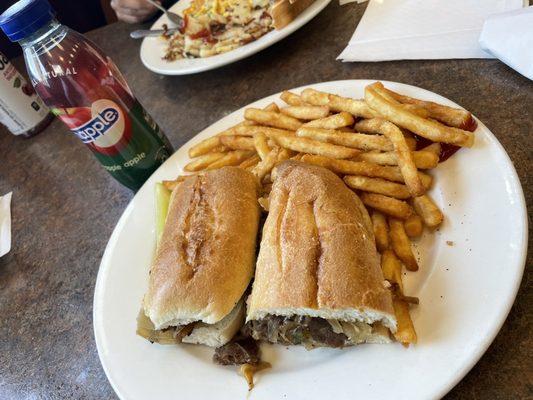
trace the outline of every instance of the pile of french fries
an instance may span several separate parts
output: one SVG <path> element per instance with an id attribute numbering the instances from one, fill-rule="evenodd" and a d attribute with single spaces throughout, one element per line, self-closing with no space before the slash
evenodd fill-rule
<path id="1" fill-rule="evenodd" d="M 366 87 L 364 99 L 352 99 L 307 88 L 299 94 L 286 91 L 281 94 L 281 100 L 287 104 L 280 108 L 275 102 L 263 109 L 249 108 L 245 110 L 244 121 L 197 144 L 188 151 L 192 160 L 184 168 L 187 172 L 196 173 L 226 166 L 238 166 L 254 173 L 263 187 L 264 194 L 259 201 L 264 210 L 268 212 L 268 197 L 275 175 L 275 166 L 288 158 L 327 168 L 342 177 L 346 185 L 357 192 L 371 215 L 377 248 L 381 256 L 383 274 L 393 293 L 394 309 L 398 322 L 395 339 L 405 345 L 416 342 L 417 337 L 409 312 L 410 304 L 417 303 L 417 299 L 403 294 L 402 265 L 409 271 L 417 271 L 419 267 L 412 250 L 411 240 L 420 237 L 425 227 L 431 231 L 437 228 L 444 219 L 443 213 L 427 193 L 434 183 L 429 171 L 438 166 L 442 142 L 466 148 L 473 145 L 476 124 L 471 114 L 467 111 L 405 96 L 387 89 L 379 81 Z M 431 140 L 433 144 L 416 151 L 416 140 L 413 134 Z M 180 176 L 175 180 L 162 183 L 172 191 L 186 176 Z"/>

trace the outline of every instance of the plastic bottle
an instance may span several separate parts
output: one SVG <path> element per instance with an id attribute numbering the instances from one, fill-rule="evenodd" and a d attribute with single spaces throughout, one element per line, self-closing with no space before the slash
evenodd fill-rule
<path id="1" fill-rule="evenodd" d="M 96 45 L 82 35 L 59 23 L 54 17 L 54 13 L 47 0 L 21 0 L 13 5 L 0 16 L 0 27 L 12 41 L 18 42 L 22 47 L 29 76 L 37 93 L 56 115 L 91 149 L 104 168 L 121 183 L 133 190 L 137 190 L 146 180 L 173 152 L 172 146 L 154 121 L 134 96 L 128 85 L 116 66 Z"/>

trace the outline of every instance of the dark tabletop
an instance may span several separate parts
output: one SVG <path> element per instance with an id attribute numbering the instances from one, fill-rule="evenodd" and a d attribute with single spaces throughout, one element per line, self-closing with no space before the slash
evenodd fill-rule
<path id="1" fill-rule="evenodd" d="M 56 120 L 44 133 L 27 140 L 14 137 L 0 128 L 0 195 L 12 191 L 13 243 L 12 252 L 0 259 L 0 399 L 112 399 L 116 397 L 100 365 L 93 336 L 92 317 L 93 292 L 100 259 L 113 228 L 133 194 L 114 180 L 99 164 L 81 142 Z M 127 38 L 132 26 L 114 24 L 87 34 L 115 60 L 140 100 L 164 130 L 176 149 L 198 132 L 227 114 L 255 100 L 288 88 L 331 80 L 366 78 L 396 81 L 418 86 L 440 94 L 462 105 L 481 119 L 498 138 L 510 156 L 518 172 L 530 209 L 533 192 L 527 168 L 531 165 L 533 121 L 533 83 L 497 60 L 400 61 L 373 63 L 343 63 L 334 60 L 348 42 L 366 6 L 352 4 L 342 7 L 334 0 L 321 14 L 288 38 L 249 58 L 226 67 L 195 75 L 176 77 L 159 76 L 144 68 L 139 57 L 139 42 Z M 501 331 L 487 352 L 467 376 L 447 395 L 446 399 L 524 399 L 533 396 L 533 338 L 531 326 L 533 304 L 530 266 L 533 260 L 529 252 L 523 281 L 515 303 Z"/>

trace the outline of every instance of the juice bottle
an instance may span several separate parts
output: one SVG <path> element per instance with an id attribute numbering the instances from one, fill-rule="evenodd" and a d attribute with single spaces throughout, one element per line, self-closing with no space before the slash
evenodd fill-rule
<path id="1" fill-rule="evenodd" d="M 10 132 L 17 136 L 28 137 L 34 136 L 46 128 L 53 118 L 48 109 L 36 94 L 33 88 L 16 69 L 2 53 L 0 53 L 0 124 L 5 125 Z"/>
<path id="2" fill-rule="evenodd" d="M 93 43 L 82 35 L 59 23 L 54 17 L 54 13 L 47 0 L 21 0 L 13 5 L 0 16 L 0 27 L 12 41 L 18 42 L 22 47 L 27 69 L 32 83 L 37 93 L 56 116 L 60 118 L 92 151 L 106 170 L 120 182 L 131 189 L 137 190 L 174 150 L 155 122 L 138 101 L 114 63 Z"/>

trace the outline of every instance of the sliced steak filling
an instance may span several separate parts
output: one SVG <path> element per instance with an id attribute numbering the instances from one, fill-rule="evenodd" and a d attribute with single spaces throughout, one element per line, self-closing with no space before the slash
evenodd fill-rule
<path id="1" fill-rule="evenodd" d="M 269 315 L 261 320 L 248 321 L 245 327 L 245 331 L 256 340 L 261 340 L 286 345 L 303 345 L 307 348 L 324 347 L 332 347 L 337 348 L 349 345 L 347 336 L 343 333 L 335 333 L 331 325 L 326 319 L 303 316 L 294 316 L 288 317 Z"/>
<path id="2" fill-rule="evenodd" d="M 258 364 L 260 360 L 258 343 L 250 337 L 247 337 L 232 341 L 220 347 L 216 348 L 213 358 L 213 362 L 217 364 L 224 365 Z"/>

